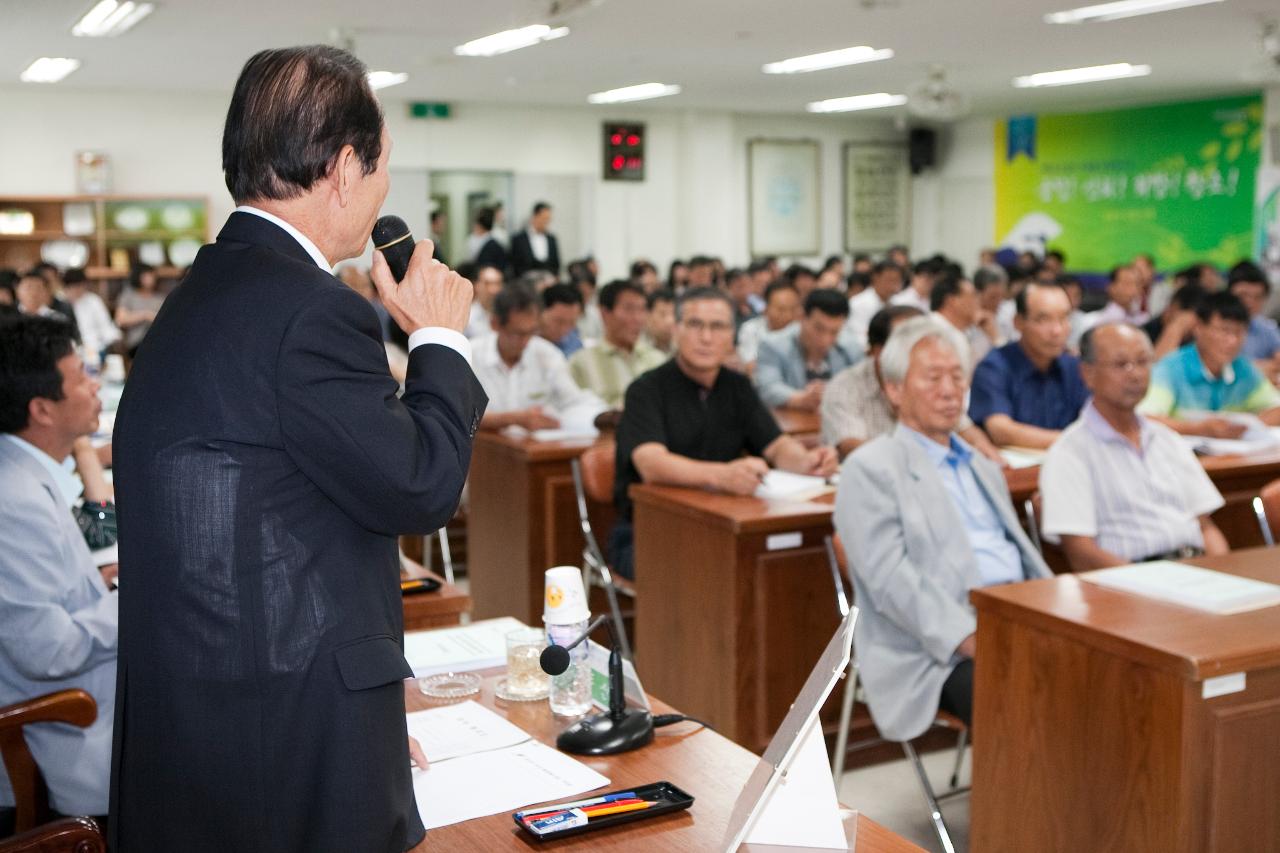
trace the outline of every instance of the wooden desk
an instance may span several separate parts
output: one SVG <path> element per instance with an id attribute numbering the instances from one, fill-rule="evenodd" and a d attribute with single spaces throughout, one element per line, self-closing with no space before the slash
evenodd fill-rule
<path id="1" fill-rule="evenodd" d="M 402 561 L 403 575 L 409 578 L 432 578 L 441 582 L 441 588 L 435 592 L 402 596 L 405 631 L 423 630 L 433 628 L 460 625 L 462 615 L 471 611 L 471 597 L 458 587 L 448 583 L 437 574 L 414 562 Z"/>
<path id="2" fill-rule="evenodd" d="M 782 503 L 716 494 L 685 488 L 640 485 L 632 487 L 636 536 L 636 661 L 645 685 L 748 749 L 763 751 L 839 622 L 833 583 L 822 542 L 831 529 L 831 502 Z"/>
<path id="3" fill-rule="evenodd" d="M 781 430 L 787 434 L 799 437 L 803 437 L 811 435 L 816 436 L 821 433 L 821 421 L 820 414 L 816 411 L 805 411 L 781 407 L 772 410 L 775 418 Z"/>
<path id="4" fill-rule="evenodd" d="M 593 440 L 540 442 L 485 430 L 476 435 L 470 468 L 468 516 L 468 572 L 475 619 L 512 616 L 530 625 L 541 621 L 545 569 L 559 565 L 581 565 L 584 543 L 579 524 L 569 462 L 594 444 Z"/>
<path id="5" fill-rule="evenodd" d="M 976 851 L 1227 851 L 1280 851 L 1280 606 L 1231 616 L 1214 616 L 1089 584 L 1074 575 L 973 591 L 978 615 L 976 673 L 974 774 L 971 801 L 971 848 Z M 1189 562 L 1274 583 L 1280 582 L 1280 551 L 1255 549 Z M 1201 697 L 1205 678 L 1245 672 L 1247 689 L 1208 700 Z"/>
<path id="6" fill-rule="evenodd" d="M 754 767 L 757 757 L 717 734 L 688 722 L 658 730 L 654 743 L 639 750 L 615 756 L 577 758 L 611 780 L 610 789 L 668 780 L 696 797 L 691 809 L 615 830 L 606 830 L 552 843 L 548 848 L 560 851 L 669 851 L 673 853 L 718 853 L 723 842 L 733 804 Z M 528 851 L 539 847 L 519 833 L 507 812 L 432 830 L 414 851 Z M 546 703 L 508 703 L 495 699 L 492 690 L 502 671 L 489 670 L 478 701 L 501 714 L 543 742 L 554 746 L 554 738 L 568 722 L 552 716 Z M 851 835 L 856 824 L 857 853 L 905 853 L 921 849 L 860 814 L 846 821 L 846 835 Z M 434 707 L 433 702 L 410 686 L 405 693 L 408 711 Z M 650 697 L 655 713 L 671 713 L 671 707 Z M 779 849 L 746 846 L 740 849 L 757 853 Z"/>

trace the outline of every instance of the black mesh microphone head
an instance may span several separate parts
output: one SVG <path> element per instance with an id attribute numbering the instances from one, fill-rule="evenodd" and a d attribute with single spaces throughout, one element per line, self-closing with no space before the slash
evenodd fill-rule
<path id="1" fill-rule="evenodd" d="M 396 281 L 399 282 L 403 279 L 415 246 L 415 242 L 407 225 L 399 216 L 387 215 L 379 218 L 374 225 L 371 238 L 375 248 L 382 252 Z"/>
<path id="2" fill-rule="evenodd" d="M 561 675 L 568 669 L 570 662 L 570 652 L 562 646 L 552 644 L 543 650 L 540 657 L 540 665 L 543 671 L 550 675 L 555 676 Z"/>

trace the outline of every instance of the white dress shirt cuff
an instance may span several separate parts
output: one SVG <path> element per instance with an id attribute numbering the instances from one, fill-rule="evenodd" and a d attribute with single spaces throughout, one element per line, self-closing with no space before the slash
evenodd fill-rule
<path id="1" fill-rule="evenodd" d="M 417 330 L 410 335 L 408 344 L 410 353 L 419 345 L 430 344 L 438 344 L 452 349 L 464 358 L 472 366 L 472 349 L 470 341 L 461 333 L 444 327 L 426 327 Z"/>

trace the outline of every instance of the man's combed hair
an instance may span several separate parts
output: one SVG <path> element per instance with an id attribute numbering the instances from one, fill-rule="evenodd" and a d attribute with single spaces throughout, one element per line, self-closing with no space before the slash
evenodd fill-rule
<path id="1" fill-rule="evenodd" d="M 63 399 L 63 377 L 57 366 L 59 360 L 73 352 L 74 331 L 70 324 L 58 319 L 34 316 L 17 316 L 0 320 L 0 433 L 17 433 L 26 428 L 29 420 L 29 404 L 32 399 L 41 398 L 57 401 Z"/>
<path id="2" fill-rule="evenodd" d="M 262 51 L 248 60 L 238 79 L 227 114 L 222 144 L 222 163 L 227 187 L 237 203 L 268 199 L 285 200 L 299 197 L 330 172 L 343 145 L 352 145 L 366 175 L 375 171 L 381 151 L 382 111 L 367 82 L 365 64 L 347 52 L 334 47 L 315 45 Z"/>

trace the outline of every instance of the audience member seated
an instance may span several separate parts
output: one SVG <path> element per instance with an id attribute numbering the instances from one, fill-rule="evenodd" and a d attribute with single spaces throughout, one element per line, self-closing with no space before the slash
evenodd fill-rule
<path id="1" fill-rule="evenodd" d="M 868 357 L 852 367 L 840 372 L 828 385 L 821 406 L 822 442 L 835 447 L 841 460 L 862 444 L 893 429 L 897 421 L 895 412 L 884 391 L 883 380 L 879 365 L 879 355 L 894 329 L 911 318 L 921 316 L 921 312 L 910 306 L 890 306 L 877 313 L 872 320 L 868 334 L 869 344 Z M 974 425 L 967 415 L 962 415 L 956 431 L 978 451 L 1000 465 L 1004 463 L 999 451 L 981 429 Z M 973 371 L 966 357 L 966 370 Z"/>
<path id="2" fill-rule="evenodd" d="M 726 271 L 726 291 L 735 307 L 735 325 L 739 330 L 743 324 L 756 316 L 757 312 L 753 309 L 750 303 L 751 287 L 751 279 L 747 272 L 739 267 Z"/>
<path id="3" fill-rule="evenodd" d="M 1158 360 L 1193 341 L 1194 328 L 1198 322 L 1196 312 L 1207 293 L 1199 284 L 1189 283 L 1182 286 L 1167 299 L 1162 313 L 1148 321 L 1142 328 L 1154 345 L 1154 358 Z"/>
<path id="4" fill-rule="evenodd" d="M 625 577 L 633 577 L 632 508 L 627 488 L 640 482 L 712 489 L 736 495 L 752 495 L 770 466 L 798 473 L 827 476 L 835 471 L 835 450 L 824 447 L 809 450 L 781 430 L 745 375 L 722 367 L 732 349 L 733 307 L 726 294 L 710 287 L 689 290 L 677 303 L 676 355 L 662 366 L 637 379 L 628 390 L 617 434 L 616 476 L 614 498 L 619 515 L 608 546 L 610 562 Z"/>
<path id="5" fill-rule="evenodd" d="M 159 289 L 157 275 L 153 267 L 145 264 L 138 264 L 132 269 L 129 284 L 118 297 L 115 317 L 116 325 L 124 332 L 124 345 L 130 358 L 133 358 L 155 319 L 166 297 Z"/>
<path id="6" fill-rule="evenodd" d="M 1130 265 L 1138 274 L 1142 295 L 1143 307 L 1153 319 L 1163 313 L 1176 289 L 1168 279 L 1158 279 L 1152 256 L 1145 253 L 1135 255 Z"/>
<path id="7" fill-rule="evenodd" d="M 108 589 L 71 511 L 82 490 L 70 468 L 74 443 L 96 429 L 101 408 L 97 383 L 89 378 L 73 346 L 73 331 L 67 323 L 52 318 L 20 317 L 6 319 L 0 333 L 0 535 L 0 554 L 0 707 L 72 687 L 86 690 L 97 702 L 97 718 L 87 729 L 49 722 L 26 726 L 25 738 L 49 790 L 51 809 L 63 815 L 103 815 L 107 813 L 117 656 L 118 596 Z M 7 775 L 0 771 L 0 806 L 14 806 L 15 799 Z"/>
<path id="8" fill-rule="evenodd" d="M 697 255 L 691 257 L 687 265 L 687 277 L 684 285 L 690 289 L 715 286 L 714 278 L 715 266 L 714 260 L 707 256 Z"/>
<path id="9" fill-rule="evenodd" d="M 503 271 L 496 266 L 484 265 L 476 268 L 471 279 L 473 283 L 473 297 L 468 324 L 465 330 L 466 337 L 473 339 L 487 335 L 491 329 L 490 316 L 497 295 L 503 289 L 505 281 Z"/>
<path id="10" fill-rule="evenodd" d="M 980 313 L 983 318 L 981 322 L 986 323 L 989 316 L 994 328 L 993 346 L 1001 346 L 1010 340 L 1010 329 L 1006 329 L 1002 321 L 1005 312 L 1005 304 L 1013 308 L 1013 300 L 1008 297 L 1008 277 L 1004 269 L 996 265 L 980 266 L 973 278 L 975 288 L 979 294 Z"/>
<path id="11" fill-rule="evenodd" d="M 388 342 L 392 340 L 391 329 L 393 325 L 389 313 L 383 304 L 369 275 L 368 270 L 353 264 L 344 264 L 337 269 L 335 273 L 337 278 L 368 301 L 371 305 L 378 317 L 383 341 Z"/>
<path id="12" fill-rule="evenodd" d="M 1264 312 L 1270 293 L 1270 285 L 1264 272 L 1252 262 L 1244 261 L 1230 269 L 1228 280 L 1228 290 L 1239 298 L 1249 312 L 1250 318 L 1247 336 L 1241 354 L 1251 361 L 1260 362 L 1259 366 L 1269 377 L 1274 375 L 1280 360 L 1280 331 L 1275 320 L 1265 316 Z"/>
<path id="13" fill-rule="evenodd" d="M 1065 289 L 1071 305 L 1071 313 L 1069 318 L 1070 332 L 1068 338 L 1068 349 L 1074 354 L 1078 354 L 1079 342 L 1084 333 L 1093 324 L 1090 315 L 1081 309 L 1083 298 L 1083 289 L 1079 279 L 1069 275 L 1059 275 L 1056 282 Z"/>
<path id="14" fill-rule="evenodd" d="M 473 342 L 473 368 L 489 399 L 489 403 L 480 425 L 482 429 L 496 430 L 515 425 L 530 431 L 568 426 L 587 427 L 606 406 L 593 394 L 578 387 L 571 375 L 564 355 L 551 343 L 538 336 L 540 302 L 538 296 L 522 285 L 514 284 L 503 289 L 494 300 L 491 322 L 492 333 Z"/>
<path id="15" fill-rule="evenodd" d="M 782 273 L 781 278 L 791 284 L 796 290 L 802 302 L 817 286 L 817 275 L 814 270 L 801 264 L 792 264 Z"/>
<path id="16" fill-rule="evenodd" d="M 932 317 L 908 319 L 890 338 L 880 358 L 886 393 L 898 414 L 898 427 L 855 450 L 843 463 L 833 520 L 846 549 L 860 611 L 855 630 L 861 675 L 873 720 L 884 737 L 907 741 L 927 731 L 939 708 L 971 722 L 976 619 L 968 597 L 971 589 L 1049 576 L 1049 570 L 1025 534 L 1011 504 L 1004 474 L 996 464 L 978 455 L 954 432 L 963 414 L 967 387 L 966 344 L 955 329 Z"/>
<path id="17" fill-rule="evenodd" d="M 973 283 L 956 269 L 943 274 L 934 284 L 930 298 L 930 310 L 963 334 L 969 346 L 969 363 L 972 367 L 982 360 L 992 348 L 996 334 L 994 318 L 988 314 L 984 316 L 980 310 L 978 295 Z M 986 325 L 979 325 L 981 319 Z"/>
<path id="18" fill-rule="evenodd" d="M 633 262 L 630 268 L 629 280 L 641 288 L 646 294 L 650 295 L 664 286 L 659 276 L 656 267 L 649 261 L 641 259 Z"/>
<path id="19" fill-rule="evenodd" d="M 915 308 L 924 314 L 930 311 L 932 289 L 937 276 L 941 271 L 942 262 L 935 258 L 920 261 L 915 264 L 909 284 L 889 299 L 891 305 L 907 305 Z"/>
<path id="20" fill-rule="evenodd" d="M 588 265 L 581 261 L 575 261 L 568 266 L 569 284 L 579 292 L 582 300 L 582 311 L 577 324 L 580 337 L 584 343 L 599 341 L 603 335 L 603 328 L 598 301 L 597 282 L 595 274 Z"/>
<path id="21" fill-rule="evenodd" d="M 765 294 L 768 287 L 775 280 L 770 263 L 763 259 L 757 259 L 746 268 L 751 280 L 750 293 L 748 299 L 757 316 L 765 312 L 766 300 Z"/>
<path id="22" fill-rule="evenodd" d="M 889 304 L 890 299 L 902 289 L 904 280 L 903 269 L 890 261 L 885 260 L 877 264 L 872 271 L 871 286 L 849 300 L 850 309 L 849 324 L 850 333 L 854 340 L 865 349 L 867 342 L 867 331 L 871 318 L 878 312 Z"/>
<path id="23" fill-rule="evenodd" d="M 1108 298 L 1108 303 L 1091 317 L 1091 325 L 1121 322 L 1139 326 L 1149 321 L 1149 315 L 1141 308 L 1142 298 L 1142 289 L 1141 280 L 1138 273 L 1132 266 L 1122 265 L 1112 269 L 1106 291 Z"/>
<path id="24" fill-rule="evenodd" d="M 675 294 L 665 288 L 660 288 L 647 293 L 647 308 L 648 314 L 644 331 L 641 338 L 642 342 L 669 357 L 674 354 Z"/>
<path id="25" fill-rule="evenodd" d="M 15 289 L 18 307 L 21 313 L 33 316 L 49 317 L 62 320 L 69 323 L 73 322 L 74 311 L 63 311 L 55 307 L 53 294 L 45 278 L 34 269 L 23 273 L 18 277 Z"/>
<path id="26" fill-rule="evenodd" d="M 1081 340 L 1081 375 L 1092 396 L 1078 420 L 1067 428 L 1047 453 L 1040 472 L 1039 486 L 1043 501 L 1042 530 L 1050 540 L 1059 540 L 1073 571 L 1081 571 L 1149 560 L 1226 553 L 1228 549 L 1224 536 L 1209 516 L 1225 503 L 1188 445 L 1168 428 L 1137 413 L 1136 408 L 1146 393 L 1154 360 L 1152 344 L 1142 331 L 1128 324 L 1106 323 L 1089 330 Z"/>
<path id="27" fill-rule="evenodd" d="M 639 340 L 646 321 L 646 299 L 642 289 L 624 280 L 615 280 L 601 289 L 598 299 L 603 330 L 603 339 L 578 351 L 570 358 L 569 365 L 574 379 L 582 388 L 592 391 L 612 409 L 621 408 L 627 388 L 636 378 L 666 361 L 667 356 Z"/>
<path id="28" fill-rule="evenodd" d="M 802 314 L 801 300 L 794 286 L 785 279 L 769 284 L 765 290 L 765 307 L 762 314 L 747 321 L 738 329 L 737 352 L 739 359 L 749 375 L 753 375 L 761 341 L 770 333 L 777 332 L 797 324 Z"/>
<path id="29" fill-rule="evenodd" d="M 852 365 L 862 358 L 862 349 L 851 342 L 847 346 L 839 340 L 848 319 L 848 301 L 838 291 L 814 289 L 805 300 L 803 318 L 794 326 L 766 335 L 760 345 L 755 373 L 755 379 L 761 397 L 767 405 L 812 411 L 818 409 L 827 382 L 838 372 Z"/>
<path id="30" fill-rule="evenodd" d="M 1197 309 L 1197 323 L 1193 331 L 1194 341 L 1157 362 L 1153 371 L 1149 390 L 1138 408 L 1140 412 L 1164 423 L 1179 433 L 1224 438 L 1237 438 L 1244 434 L 1247 425 L 1233 419 L 1205 415 L 1214 412 L 1256 414 L 1266 425 L 1280 425 L 1280 391 L 1241 352 L 1247 333 L 1250 317 L 1243 303 L 1233 293 L 1223 291 L 1208 295 Z"/>
<path id="31" fill-rule="evenodd" d="M 122 333 L 113 323 L 107 306 L 98 294 L 91 291 L 84 271 L 80 269 L 70 269 L 64 279 L 64 293 L 73 310 L 85 356 L 89 363 L 93 365 L 100 363 L 103 353 L 113 344 L 121 339 Z"/>
<path id="32" fill-rule="evenodd" d="M 983 427 L 996 445 L 1046 449 L 1077 416 L 1089 395 L 1079 375 L 1078 359 L 1065 351 L 1069 332 L 1070 300 L 1061 285 L 1030 283 L 1021 290 L 1015 300 L 1016 309 L 1015 324 L 1019 339 L 991 351 L 978 365 L 974 373 L 969 412 L 973 421 Z"/>
<path id="33" fill-rule="evenodd" d="M 577 324 L 582 311 L 582 297 L 578 290 L 570 285 L 555 283 L 541 292 L 542 308 L 539 318 L 539 335 L 554 345 L 567 358 L 583 348 L 583 343 Z"/>
<path id="34" fill-rule="evenodd" d="M 672 260 L 669 266 L 666 282 L 666 286 L 679 296 L 688 285 L 688 265 L 679 258 Z"/>

